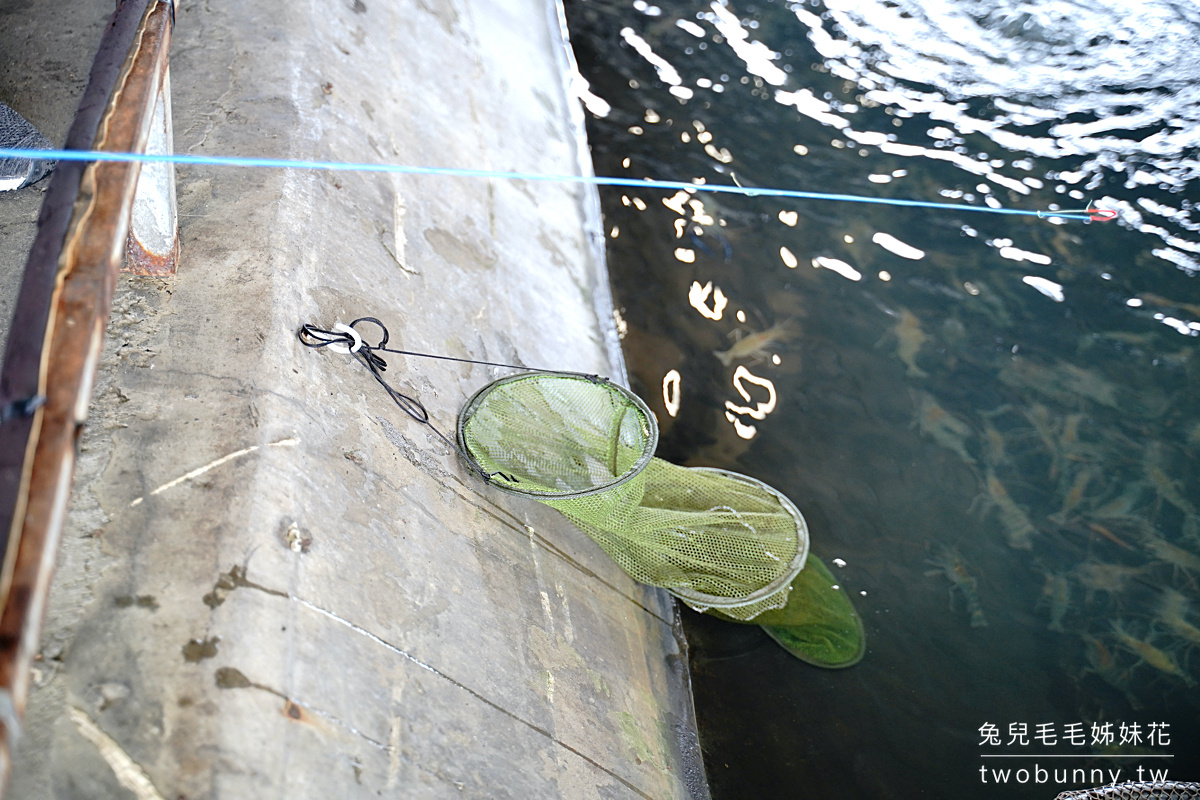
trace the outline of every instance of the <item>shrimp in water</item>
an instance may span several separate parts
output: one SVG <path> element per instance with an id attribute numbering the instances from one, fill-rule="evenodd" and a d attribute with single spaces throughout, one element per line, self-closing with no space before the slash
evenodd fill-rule
<path id="1" fill-rule="evenodd" d="M 966 439 L 975 435 L 970 426 L 944 409 L 930 394 L 923 392 L 915 392 L 914 397 L 917 407 L 917 416 L 912 425 L 918 428 L 921 434 L 929 437 L 940 446 L 956 453 L 965 464 L 973 467 L 976 463 L 967 450 Z"/>
<path id="2" fill-rule="evenodd" d="M 1015 549 L 1032 549 L 1033 539 L 1037 529 L 1026 513 L 1011 497 L 990 466 L 986 472 L 985 482 L 986 492 L 980 495 L 972 505 L 982 503 L 985 507 L 985 511 L 995 507 L 1001 526 L 1004 530 L 1009 546 Z"/>
<path id="3" fill-rule="evenodd" d="M 1062 458 L 1055 427 L 1049 409 L 1043 405 L 1035 403 L 1023 413 L 1032 425 L 1033 429 L 1051 460 L 1048 476 L 1050 480 L 1057 480 L 1062 464 Z"/>
<path id="4" fill-rule="evenodd" d="M 1070 607 L 1071 591 L 1070 581 L 1065 573 L 1049 573 L 1045 573 L 1045 583 L 1043 587 L 1041 603 L 1047 603 L 1049 607 L 1050 622 L 1048 626 L 1050 631 L 1064 632 L 1062 621 Z"/>
<path id="5" fill-rule="evenodd" d="M 1195 586 L 1194 572 L 1200 572 L 1200 557 L 1194 553 L 1170 542 L 1153 532 L 1148 530 L 1145 534 L 1143 541 L 1145 548 L 1163 564 L 1170 565 L 1176 575 L 1182 571 L 1193 586 Z"/>
<path id="6" fill-rule="evenodd" d="M 897 355 L 906 366 L 908 376 L 913 377 L 927 377 L 927 373 L 917 365 L 916 359 L 924 344 L 929 338 L 921 328 L 919 319 L 908 310 L 902 308 L 900 319 L 893 330 L 897 343 Z"/>
<path id="7" fill-rule="evenodd" d="M 996 429 L 986 416 L 981 414 L 983 421 L 984 462 L 988 466 L 994 468 L 1008 467 L 1011 462 L 1007 452 L 1007 447 L 1005 439 L 1002 433 Z"/>
<path id="8" fill-rule="evenodd" d="M 1130 670 L 1121 670 L 1114 656 L 1107 646 L 1100 640 L 1091 636 L 1083 635 L 1083 640 L 1085 644 L 1085 657 L 1089 665 L 1084 671 L 1093 673 L 1100 677 L 1103 681 L 1124 694 L 1133 709 L 1138 710 L 1142 708 L 1142 704 L 1130 690 L 1129 682 Z"/>
<path id="9" fill-rule="evenodd" d="M 1139 657 L 1140 661 L 1164 673 L 1181 679 L 1190 687 L 1195 686 L 1195 682 L 1187 673 L 1183 671 L 1171 655 L 1146 641 L 1137 638 L 1125 631 L 1121 621 L 1113 620 L 1111 624 L 1114 635 L 1122 648 Z"/>
<path id="10" fill-rule="evenodd" d="M 794 339 L 799 333 L 792 319 L 788 319 L 763 331 L 739 338 L 732 347 L 724 351 L 712 351 L 725 367 L 729 367 L 733 362 L 745 359 L 764 360 L 771 356 L 770 348 Z"/>
<path id="11" fill-rule="evenodd" d="M 1093 560 L 1088 560 L 1072 569 L 1072 574 L 1086 590 L 1085 602 L 1090 604 L 1096 592 L 1103 592 L 1110 598 L 1125 591 L 1129 580 L 1137 577 L 1146 571 L 1146 566 L 1133 567 L 1120 564 L 1106 563 Z"/>
<path id="12" fill-rule="evenodd" d="M 1146 481 L 1157 493 L 1160 499 L 1174 506 L 1187 516 L 1195 515 L 1197 511 L 1194 505 L 1183 495 L 1181 482 L 1170 478 L 1163 469 L 1162 464 L 1164 458 L 1161 443 L 1154 443 L 1148 447 L 1143 462 L 1143 468 Z"/>
<path id="13" fill-rule="evenodd" d="M 1065 493 L 1060 511 L 1049 516 L 1050 520 L 1060 525 L 1066 524 L 1071 514 L 1082 502 L 1088 485 L 1099 471 L 1090 467 L 1084 467 L 1076 471 L 1074 480 L 1069 490 Z"/>
<path id="14" fill-rule="evenodd" d="M 977 579 L 969 573 L 962 557 L 955 548 L 941 545 L 938 549 L 935 559 L 926 562 L 938 568 L 927 572 L 926 576 L 943 575 L 951 581 L 950 593 L 952 610 L 955 589 L 959 591 L 965 599 L 971 627 L 987 627 L 987 622 L 977 592 Z"/>
<path id="15" fill-rule="evenodd" d="M 1200 629 L 1188 621 L 1187 617 L 1190 607 L 1189 600 L 1182 594 L 1172 589 L 1163 590 L 1158 606 L 1156 621 L 1173 633 L 1193 646 L 1200 645 Z"/>

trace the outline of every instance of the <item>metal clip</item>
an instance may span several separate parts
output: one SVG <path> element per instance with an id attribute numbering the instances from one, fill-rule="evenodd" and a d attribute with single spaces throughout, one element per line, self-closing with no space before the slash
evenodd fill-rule
<path id="1" fill-rule="evenodd" d="M 350 336 L 354 342 L 353 346 L 341 343 L 329 343 L 328 348 L 333 351 L 342 354 L 347 354 L 356 353 L 362 348 L 363 344 L 361 337 L 355 329 L 340 322 L 333 324 L 332 331 L 344 333 Z"/>

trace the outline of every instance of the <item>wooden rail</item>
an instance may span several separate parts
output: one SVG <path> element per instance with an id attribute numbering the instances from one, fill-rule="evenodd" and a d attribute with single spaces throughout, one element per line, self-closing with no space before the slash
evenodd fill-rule
<path id="1" fill-rule="evenodd" d="M 135 162 L 60 162 L 51 180 L 20 290 L 0 375 L 0 551 L 4 555 L 0 583 L 0 797 L 9 779 L 12 750 L 25 710 L 32 664 L 36 653 L 73 476 L 79 432 L 85 423 L 118 271 L 126 252 L 131 212 L 140 170 Z M 173 3 L 163 0 L 122 0 L 107 25 L 66 148 L 143 152 L 150 137 L 155 109 L 167 85 L 168 52 L 173 20 Z"/>

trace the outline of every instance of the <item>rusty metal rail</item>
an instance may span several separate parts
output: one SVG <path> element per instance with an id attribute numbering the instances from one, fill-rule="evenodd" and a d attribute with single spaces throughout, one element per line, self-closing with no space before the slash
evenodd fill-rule
<path id="1" fill-rule="evenodd" d="M 174 216 L 174 186 L 169 169 L 151 175 L 139 187 L 139 164 L 116 162 L 60 162 L 47 192 L 16 306 L 0 377 L 0 548 L 4 558 L 0 581 L 0 797 L 9 778 L 12 750 L 25 710 L 32 664 L 37 648 L 75 465 L 78 436 L 86 418 L 118 270 L 128 249 L 133 272 L 172 273 L 179 248 Z M 106 26 L 86 90 L 66 143 L 66 149 L 125 151 L 170 148 L 168 53 L 174 14 L 173 3 L 165 0 L 122 0 Z M 144 212 L 130 225 L 136 194 Z"/>

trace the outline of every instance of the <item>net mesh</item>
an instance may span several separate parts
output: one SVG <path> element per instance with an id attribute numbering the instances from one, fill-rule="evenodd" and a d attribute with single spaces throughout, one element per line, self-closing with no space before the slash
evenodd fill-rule
<path id="1" fill-rule="evenodd" d="M 697 610 L 717 608 L 734 619 L 750 620 L 763 611 L 785 607 L 791 582 L 803 567 L 808 551 L 808 532 L 802 516 L 784 495 L 749 477 L 718 469 L 681 467 L 653 457 L 658 427 L 646 404 L 626 390 L 607 381 L 569 373 L 520 374 L 491 383 L 469 400 L 459 417 L 458 434 L 462 449 L 501 489 L 533 497 L 565 514 L 637 581 L 667 589 Z"/>

